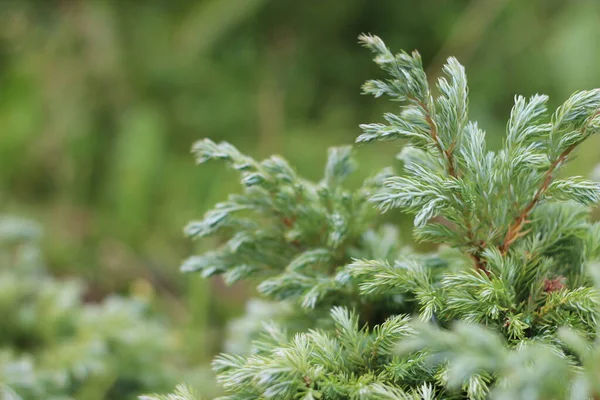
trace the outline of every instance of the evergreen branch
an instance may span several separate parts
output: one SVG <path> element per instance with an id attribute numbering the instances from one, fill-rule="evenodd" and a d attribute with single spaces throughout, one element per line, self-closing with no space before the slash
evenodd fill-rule
<path id="1" fill-rule="evenodd" d="M 418 53 L 414 52 L 412 58 L 405 53 L 394 56 L 378 37 L 361 35 L 360 40 L 367 47 L 377 54 L 375 61 L 396 79 L 388 83 L 377 81 L 369 81 L 363 88 L 366 93 L 370 93 L 378 97 L 383 94 L 387 94 L 399 100 L 408 100 L 415 108 L 407 107 L 399 117 L 391 117 L 386 114 L 386 119 L 392 123 L 390 127 L 379 124 L 362 125 L 364 132 L 356 142 L 366 142 L 376 139 L 387 140 L 405 137 L 425 146 L 432 145 L 442 158 L 445 172 L 450 179 L 455 180 L 460 179 L 454 154 L 467 121 L 467 89 L 464 69 L 455 58 L 449 58 L 443 70 L 451 79 L 450 83 L 444 78 L 439 79 L 438 86 L 442 95 L 437 99 L 440 115 L 436 117 L 436 112 Z M 461 223 L 465 227 L 468 245 L 476 247 L 476 251 L 470 253 L 477 270 L 486 270 L 481 254 L 485 249 L 485 242 L 477 240 L 471 218 L 464 206 L 466 202 L 459 190 L 454 194 L 461 205 Z M 423 226 L 434 214 L 433 207 L 440 207 L 441 200 L 432 200 L 420 210 L 415 221 L 417 226 Z M 373 199 L 380 202 L 383 209 L 402 204 L 412 204 L 412 202 L 398 201 L 392 194 L 386 193 Z M 445 145 L 436 119 L 440 120 L 444 129 Z M 425 125 L 426 129 L 421 126 L 421 121 Z"/>
<path id="2" fill-rule="evenodd" d="M 431 112 L 423 102 L 418 102 L 425 112 L 425 119 L 430 129 L 432 138 L 440 154 L 445 157 L 448 175 L 453 178 L 458 179 L 458 176 L 454 164 L 455 164 L 453 152 L 457 143 L 455 139 L 448 149 L 444 149 L 438 137 L 436 124 L 431 115 Z M 468 242 L 476 247 L 476 251 L 470 255 L 473 260 L 476 270 L 488 273 L 484 262 L 481 255 L 485 250 L 486 245 L 484 241 L 478 243 L 475 237 L 474 228 L 465 208 L 461 209 L 463 222 L 465 225 Z M 460 202 L 464 204 L 464 200 L 459 192 L 457 192 L 457 196 Z"/>
<path id="3" fill-rule="evenodd" d="M 434 120 L 433 120 L 431 111 L 427 105 L 423 102 L 414 98 L 410 98 L 414 101 L 423 109 L 425 117 L 426 122 L 429 127 L 432 140 L 436 145 L 436 147 L 440 154 L 445 158 L 447 166 L 448 175 L 453 178 L 457 178 L 456 171 L 454 165 L 453 153 L 455 142 L 451 144 L 450 148 L 444 149 L 442 145 L 439 137 L 437 131 L 437 126 Z"/>
<path id="4" fill-rule="evenodd" d="M 542 199 L 553 180 L 555 171 L 565 162 L 568 157 L 577 147 L 580 144 L 592 134 L 592 132 L 588 132 L 588 128 L 594 121 L 596 117 L 600 115 L 600 110 L 596 110 L 588 119 L 580 130 L 581 136 L 578 140 L 572 143 L 562 151 L 559 155 L 551 164 L 549 168 L 545 173 L 541 184 L 535 193 L 532 199 L 521 211 L 514 220 L 508 230 L 500 247 L 501 253 L 506 254 L 513 243 L 518 239 L 526 234 L 522 229 L 528 222 L 528 218 L 535 207 Z"/>
<path id="5" fill-rule="evenodd" d="M 245 193 L 231 197 L 188 227 L 188 234 L 195 237 L 225 235 L 229 239 L 222 248 L 188 260 L 183 267 L 206 275 L 223 274 L 228 282 L 250 277 L 260 277 L 259 293 L 281 302 L 251 309 L 243 320 L 255 341 L 248 346 L 248 339 L 233 341 L 241 356 L 219 356 L 213 366 L 226 394 L 221 400 L 298 399 L 506 400 L 587 399 L 600 396 L 597 378 L 600 367 L 600 267 L 583 268 L 600 255 L 600 224 L 589 222 L 589 207 L 600 200 L 600 184 L 578 177 L 556 178 L 559 170 L 583 141 L 600 129 L 600 90 L 576 92 L 545 123 L 547 96 L 515 97 L 503 150 L 486 151 L 485 132 L 468 119 L 468 90 L 464 68 L 452 57 L 444 68 L 446 78 L 438 79 L 439 96 L 433 99 L 418 52 L 393 54 L 378 37 L 362 35 L 361 42 L 375 53 L 375 61 L 392 79 L 367 81 L 363 92 L 407 103 L 398 114 L 384 113 L 387 124 L 366 124 L 356 142 L 403 139 L 408 141 L 399 157 L 404 163 L 404 175 L 395 177 L 388 169 L 353 193 L 341 185 L 354 168 L 349 147 L 331 150 L 323 179 L 314 183 L 300 178 L 281 157 L 257 163 L 228 144 L 203 141 L 194 148 L 199 162 L 221 158 L 240 171 Z M 379 224 L 367 202 L 376 202 L 382 211 L 397 207 L 414 214 L 414 238 L 441 244 L 434 254 L 420 255 L 400 248 L 398 231 Z M 260 319 L 273 321 L 258 327 Z"/>
<path id="6" fill-rule="evenodd" d="M 506 255 L 511 245 L 519 238 L 525 235 L 528 232 L 523 232 L 522 229 L 527 222 L 527 219 L 534 208 L 539 202 L 552 181 L 555 169 L 563 162 L 572 151 L 576 148 L 577 144 L 574 143 L 567 148 L 551 165 L 545 174 L 542 183 L 535 193 L 531 201 L 518 215 L 514 220 L 512 224 L 509 228 L 500 247 L 501 252 Z"/>

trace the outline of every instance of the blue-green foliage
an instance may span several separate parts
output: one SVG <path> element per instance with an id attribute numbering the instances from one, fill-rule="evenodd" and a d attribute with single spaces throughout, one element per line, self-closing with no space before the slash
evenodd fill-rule
<path id="1" fill-rule="evenodd" d="M 401 104 L 399 112 L 384 114 L 385 123 L 364 124 L 357 143 L 403 139 L 406 143 L 400 155 L 405 171 L 396 177 L 389 169 L 357 190 L 345 189 L 341 184 L 353 167 L 349 148 L 332 149 L 323 180 L 314 184 L 301 178 L 278 156 L 259 163 L 228 144 L 203 140 L 193 147 L 198 162 L 222 159 L 241 172 L 244 191 L 219 204 L 200 221 L 190 223 L 185 231 L 192 237 L 219 235 L 228 239 L 220 249 L 186 260 L 182 269 L 209 275 L 222 274 L 229 283 L 247 277 L 258 281 L 259 294 L 279 303 L 262 313 L 254 309 L 243 321 L 273 316 L 261 329 L 253 328 L 254 343 L 241 354 L 223 354 L 213 362 L 225 394 L 222 400 L 271 399 L 587 399 L 600 396 L 598 346 L 600 314 L 597 282 L 600 241 L 600 225 L 589 220 L 590 207 L 600 200 L 600 184 L 580 177 L 559 178 L 557 173 L 586 139 L 600 130 L 600 89 L 576 92 L 549 117 L 546 111 L 547 96 L 517 97 L 507 125 L 504 147 L 495 153 L 486 149 L 485 132 L 468 118 L 468 92 L 465 71 L 455 58 L 449 58 L 433 95 L 418 52 L 393 54 L 378 37 L 363 35 L 360 41 L 375 54 L 375 61 L 390 77 L 366 82 L 363 91 L 376 97 L 388 96 Z M 401 247 L 397 233 L 372 212 L 374 205 L 384 212 L 396 207 L 414 216 L 415 240 L 442 244 L 435 254 L 420 255 Z"/>
<path id="2" fill-rule="evenodd" d="M 27 221 L 2 216 L 0 220 L 0 352 L 0 382 L 3 399 L 79 399 L 131 399 L 141 392 L 169 387 L 180 378 L 171 357 L 176 347 L 173 334 L 165 323 L 149 315 L 148 305 L 145 300 L 112 296 L 99 303 L 83 303 L 83 283 L 77 280 L 60 280 L 47 275 L 38 248 L 41 233 L 36 226 Z"/>

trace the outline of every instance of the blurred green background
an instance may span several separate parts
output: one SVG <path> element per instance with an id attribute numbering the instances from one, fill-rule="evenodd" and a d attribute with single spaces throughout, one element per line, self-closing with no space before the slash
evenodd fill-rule
<path id="1" fill-rule="evenodd" d="M 247 292 L 225 288 L 218 280 L 208 282 L 178 273 L 178 263 L 195 250 L 211 247 L 209 242 L 197 246 L 182 237 L 182 227 L 238 186 L 234 175 L 218 166 L 195 167 L 189 149 L 194 141 L 204 137 L 229 141 L 256 158 L 281 153 L 306 177 L 319 178 L 328 146 L 351 143 L 359 133 L 358 123 L 377 121 L 384 110 L 392 110 L 395 104 L 359 95 L 363 80 L 381 75 L 366 52 L 356 42 L 361 31 L 380 35 L 393 50 L 419 50 L 433 80 L 447 56 L 454 55 L 466 66 L 470 84 L 471 117 L 488 131 L 490 146 L 498 146 L 515 94 L 548 93 L 555 107 L 575 90 L 600 86 L 600 2 L 596 0 L 422 0 L 371 1 L 365 0 L 177 0 L 133 1 L 17 0 L 0 2 L 0 211 L 34 219 L 44 225 L 46 260 L 55 276 L 80 276 L 88 282 L 87 299 L 99 299 L 112 292 L 141 292 L 152 295 L 160 309 L 188 330 L 191 363 L 202 364 L 220 349 L 220 332 L 227 319 L 241 310 Z M 391 162 L 400 145 L 360 148 L 361 175 L 365 176 Z M 587 175 L 600 159 L 600 138 L 593 138 L 567 172 Z"/>

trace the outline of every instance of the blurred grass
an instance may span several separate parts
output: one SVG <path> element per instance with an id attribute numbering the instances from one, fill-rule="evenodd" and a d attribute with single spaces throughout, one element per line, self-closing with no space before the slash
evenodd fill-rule
<path id="1" fill-rule="evenodd" d="M 179 275 L 178 261 L 192 252 L 195 245 L 182 238 L 181 227 L 238 186 L 234 174 L 209 166 L 195 168 L 189 150 L 192 142 L 203 137 L 230 141 L 246 152 L 261 157 L 280 152 L 307 177 L 319 177 L 328 146 L 351 143 L 358 133 L 357 124 L 376 120 L 394 105 L 360 96 L 361 81 L 379 75 L 366 52 L 355 43 L 358 33 L 371 32 L 382 36 L 394 50 L 417 48 L 434 73 L 447 55 L 457 55 L 466 65 L 471 87 L 471 116 L 489 131 L 491 147 L 498 147 L 515 94 L 548 93 L 556 106 L 575 90 L 600 86 L 600 3 L 594 0 L 472 1 L 371 2 L 364 0 L 295 2 L 288 0 L 177 0 L 146 3 L 130 1 L 25 1 L 0 3 L 0 201 L 3 211 L 36 218 L 45 225 L 50 266 L 57 275 L 81 275 L 89 281 L 91 299 L 113 291 L 127 292 L 140 279 L 154 285 L 166 311 L 189 324 L 191 355 L 200 360 L 210 356 L 219 346 L 219 328 L 244 299 L 237 290 Z M 382 145 L 359 149 L 361 167 L 357 180 L 392 162 L 399 146 Z M 582 150 L 568 172 L 585 175 L 600 158 L 600 142 L 597 138 Z"/>

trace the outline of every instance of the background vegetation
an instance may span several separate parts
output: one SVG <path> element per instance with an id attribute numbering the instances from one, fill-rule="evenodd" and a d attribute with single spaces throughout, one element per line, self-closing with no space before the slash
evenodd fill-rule
<path id="1" fill-rule="evenodd" d="M 382 37 L 392 49 L 419 49 L 432 80 L 447 56 L 454 55 L 466 66 L 470 82 L 471 115 L 489 132 L 493 146 L 505 133 L 504 125 L 515 94 L 549 93 L 552 109 L 576 90 L 600 86 L 600 3 L 595 0 L 470 0 L 378 1 L 356 0 L 295 1 L 285 0 L 56 1 L 25 0 L 0 3 L 0 212 L 35 219 L 42 224 L 46 233 L 43 243 L 49 270 L 59 278 L 77 276 L 86 281 L 85 301 L 97 301 L 114 292 L 150 297 L 156 309 L 182 327 L 189 365 L 201 365 L 220 349 L 223 325 L 244 306 L 245 291 L 227 288 L 218 280 L 207 283 L 197 277 L 183 276 L 177 271 L 180 260 L 192 252 L 194 245 L 182 237 L 182 227 L 237 186 L 237 180 L 216 164 L 195 168 L 190 153 L 191 144 L 202 137 L 230 141 L 243 151 L 259 158 L 276 152 L 284 155 L 305 177 L 320 177 L 328 146 L 353 143 L 360 122 L 376 120 L 385 104 L 360 95 L 360 84 L 376 72 L 369 55 L 356 44 L 359 32 L 372 32 Z M 359 152 L 362 167 L 356 179 L 392 162 L 397 147 L 375 145 Z M 587 175 L 600 158 L 600 138 L 593 138 L 565 173 Z"/>

